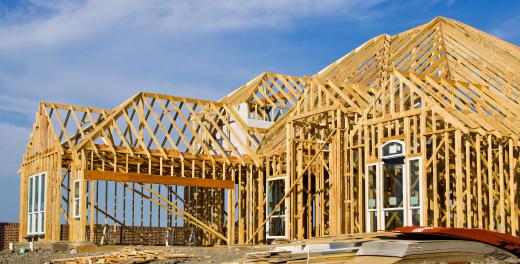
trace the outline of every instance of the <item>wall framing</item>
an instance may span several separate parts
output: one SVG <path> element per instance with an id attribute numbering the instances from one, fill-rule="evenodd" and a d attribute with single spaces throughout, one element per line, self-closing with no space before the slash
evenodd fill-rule
<path id="1" fill-rule="evenodd" d="M 112 110 L 43 102 L 38 111 L 20 171 L 20 239 L 60 240 L 60 224 L 69 224 L 69 241 L 93 241 L 98 226 L 149 226 L 184 227 L 188 229 L 187 242 L 200 245 L 266 243 L 266 224 L 273 214 L 266 211 L 266 179 L 285 176 L 289 179 L 283 199 L 288 202 L 287 229 L 289 240 L 366 232 L 366 165 L 383 161 L 379 150 L 386 142 L 397 140 L 405 142 L 404 158 L 421 160 L 421 221 L 424 226 L 470 228 L 478 228 L 519 235 L 520 125 L 520 48 L 454 20 L 439 17 L 426 24 L 393 36 L 383 35 L 375 37 L 313 76 L 297 77 L 265 72 L 219 101 L 210 101 L 143 92 L 135 95 Z M 48 171 L 45 235 L 27 238 L 27 177 L 43 171 Z M 79 218 L 72 216 L 75 181 L 80 181 Z"/>

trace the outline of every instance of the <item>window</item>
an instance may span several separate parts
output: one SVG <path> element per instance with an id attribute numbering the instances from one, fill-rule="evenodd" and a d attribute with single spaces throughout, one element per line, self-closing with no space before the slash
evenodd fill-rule
<path id="1" fill-rule="evenodd" d="M 381 149 L 382 149 L 382 157 L 385 158 L 390 158 L 394 157 L 403 156 L 404 154 L 404 145 L 402 142 L 398 141 L 388 141 L 390 142 L 385 143 Z"/>
<path id="2" fill-rule="evenodd" d="M 382 182 L 381 186 L 382 196 L 382 216 L 381 220 L 383 224 L 382 230 L 391 231 L 398 227 L 404 226 L 404 188 L 403 190 L 404 182 L 404 176 L 403 178 L 404 170 L 404 164 L 392 163 L 385 163 L 382 164 Z"/>
<path id="3" fill-rule="evenodd" d="M 27 231 L 28 235 L 40 235 L 45 233 L 45 204 L 46 182 L 46 173 L 41 173 L 32 176 L 28 178 L 28 218 Z"/>
<path id="4" fill-rule="evenodd" d="M 74 187 L 73 206 L 73 217 L 76 218 L 76 219 L 80 217 L 79 207 L 80 205 L 80 180 L 75 180 L 74 183 Z"/>
<path id="5" fill-rule="evenodd" d="M 378 172 L 378 168 L 377 164 L 368 164 L 367 167 L 367 183 L 366 187 L 367 199 L 367 203 L 366 207 L 367 211 L 367 232 L 374 232 L 378 230 L 378 207 L 379 209 L 378 201 L 378 197 L 377 191 L 379 182 L 377 178 Z"/>
<path id="6" fill-rule="evenodd" d="M 277 238 L 287 238 L 287 211 L 286 206 L 287 202 L 285 199 L 280 206 L 274 212 L 272 216 L 267 223 L 266 236 L 268 239 Z M 285 194 L 287 185 L 286 183 L 287 177 L 281 177 L 279 178 L 267 179 L 267 191 L 266 195 L 267 199 L 266 210 L 267 215 L 269 215 L 280 201 Z"/>
<path id="7" fill-rule="evenodd" d="M 422 206 L 421 205 L 421 193 L 422 195 L 421 186 L 421 159 L 419 158 L 408 159 L 408 168 L 409 172 L 408 184 L 409 188 L 408 191 L 409 197 L 409 201 L 408 205 L 409 209 L 408 215 L 409 221 L 409 225 L 418 226 L 422 224 L 421 221 Z"/>

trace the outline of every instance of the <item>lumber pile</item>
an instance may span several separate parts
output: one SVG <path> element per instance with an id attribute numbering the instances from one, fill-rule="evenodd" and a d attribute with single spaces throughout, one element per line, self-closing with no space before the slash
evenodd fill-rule
<path id="1" fill-rule="evenodd" d="M 387 238 L 378 240 L 373 239 L 346 241 L 313 242 L 309 241 L 303 245 L 297 245 L 279 246 L 270 251 L 249 253 L 232 263 L 290 263 L 294 264 L 301 263 L 373 263 L 381 264 L 402 263 L 418 263 L 431 262 L 436 263 L 445 262 L 462 263 L 483 262 L 502 263 L 502 261 L 510 261 L 504 263 L 519 263 L 516 256 L 502 249 L 476 241 L 462 240 L 443 240 L 435 239 L 429 240 L 391 239 Z"/>
<path id="2" fill-rule="evenodd" d="M 356 252 L 348 253 L 340 253 L 330 254 L 314 252 L 309 254 L 305 253 L 279 252 L 262 252 L 264 253 L 253 254 L 249 254 L 232 263 L 290 263 L 294 264 L 305 263 L 323 263 L 339 261 L 344 261 L 356 257 Z"/>
<path id="3" fill-rule="evenodd" d="M 355 257 L 360 245 L 355 242 L 341 242 L 333 241 L 327 242 L 321 241 L 317 243 L 291 244 L 277 247 L 273 250 L 269 251 L 248 253 L 234 263 L 319 263 L 349 259 Z"/>
<path id="4" fill-rule="evenodd" d="M 161 250 L 138 249 L 132 248 L 126 248 L 119 251 L 109 254 L 101 255 L 85 256 L 81 256 L 70 258 L 56 259 L 46 263 L 49 264 L 84 264 L 119 263 L 148 263 L 152 261 L 158 260 L 173 259 L 180 259 L 189 258 L 193 255 L 172 253 L 167 251 Z"/>

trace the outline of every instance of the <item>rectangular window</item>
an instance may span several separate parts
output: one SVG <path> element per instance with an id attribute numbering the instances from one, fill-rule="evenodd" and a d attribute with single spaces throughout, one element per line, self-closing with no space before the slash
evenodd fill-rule
<path id="1" fill-rule="evenodd" d="M 382 163 L 382 180 L 381 184 L 382 200 L 382 214 L 381 218 L 382 224 L 382 230 L 391 231 L 398 227 L 405 226 L 404 209 L 405 211 L 404 204 L 404 164 L 400 163 L 403 160 L 389 160 Z"/>
<path id="2" fill-rule="evenodd" d="M 45 233 L 45 204 L 46 182 L 46 172 L 38 174 L 28 177 L 28 210 L 27 227 L 27 231 L 28 235 L 40 235 Z"/>
<path id="3" fill-rule="evenodd" d="M 408 179 L 409 185 L 408 183 L 409 188 L 408 193 L 409 193 L 408 220 L 409 225 L 416 226 L 421 226 L 421 214 L 422 210 L 421 203 L 421 161 L 419 157 L 414 159 L 408 159 L 408 173 L 409 177 Z"/>
<path id="4" fill-rule="evenodd" d="M 404 208 L 403 201 L 403 170 L 404 164 L 390 164 L 384 163 L 383 166 L 382 188 L 383 192 L 383 209 Z"/>
<path id="5" fill-rule="evenodd" d="M 378 188 L 377 171 L 377 164 L 372 164 L 367 166 L 366 191 L 367 207 L 367 216 L 366 222 L 367 228 L 367 232 L 374 232 L 378 230 L 378 201 L 377 192 Z"/>
<path id="6" fill-rule="evenodd" d="M 73 217 L 77 219 L 78 218 L 80 217 L 79 207 L 80 205 L 80 180 L 75 180 L 77 181 L 74 181 L 73 208 Z"/>
<path id="7" fill-rule="evenodd" d="M 276 238 L 287 238 L 287 229 L 286 225 L 287 223 L 286 219 L 287 215 L 286 204 L 287 200 L 284 200 L 280 206 L 274 212 L 272 216 L 267 223 L 266 237 L 269 239 Z M 281 200 L 285 194 L 287 185 L 286 183 L 287 177 L 267 179 L 267 186 L 266 195 L 267 199 L 266 210 L 267 216 L 273 211 L 276 206 Z"/>

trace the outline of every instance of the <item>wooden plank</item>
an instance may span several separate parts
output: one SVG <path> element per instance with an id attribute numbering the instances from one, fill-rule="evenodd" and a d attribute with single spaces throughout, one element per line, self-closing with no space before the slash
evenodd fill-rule
<path id="1" fill-rule="evenodd" d="M 488 179 L 487 183 L 488 197 L 487 203 L 488 207 L 488 218 L 489 224 L 487 228 L 492 231 L 495 231 L 495 204 L 494 191 L 493 168 L 493 163 L 494 159 L 493 154 L 493 139 L 491 135 L 488 135 L 487 140 L 487 149 L 488 147 L 487 156 L 487 167 Z"/>
<path id="2" fill-rule="evenodd" d="M 475 139 L 476 143 L 475 144 L 477 173 L 477 212 L 478 228 L 483 228 L 483 198 L 482 171 L 482 161 L 481 154 L 482 156 L 481 147 L 481 136 L 477 134 Z"/>
<path id="3" fill-rule="evenodd" d="M 505 199 L 505 191 L 506 185 L 505 187 L 504 166 L 503 158 L 504 160 L 503 149 L 503 143 L 499 142 L 498 148 L 499 154 L 498 152 L 499 180 L 498 184 L 499 186 L 499 204 L 500 226 L 500 232 L 505 233 L 506 231 L 506 211 L 505 206 L 506 208 Z"/>
<path id="4" fill-rule="evenodd" d="M 473 228 L 473 219 L 472 202 L 473 196 L 472 192 L 473 188 L 472 184 L 471 169 L 470 141 L 468 138 L 464 140 L 465 144 L 465 157 L 464 155 L 465 163 L 465 168 L 466 186 L 465 190 L 466 194 L 466 219 L 467 223 L 466 227 L 469 228 Z"/>
<path id="5" fill-rule="evenodd" d="M 450 184 L 450 163 L 449 142 L 449 133 L 445 132 L 444 135 L 444 152 L 445 166 L 444 170 L 445 190 L 444 197 L 445 195 L 445 206 L 444 204 L 445 209 L 446 227 L 452 227 L 451 220 L 451 200 L 450 195 L 451 191 Z"/>
<path id="6" fill-rule="evenodd" d="M 462 166 L 463 168 L 462 159 L 462 141 L 461 134 L 460 130 L 455 130 L 455 151 L 456 149 L 455 158 L 455 177 L 456 179 L 455 184 L 456 188 L 455 193 L 456 193 L 455 197 L 456 211 L 456 227 L 461 229 L 464 225 L 464 221 L 463 200 L 464 199 L 463 194 L 463 179 Z"/>
<path id="7" fill-rule="evenodd" d="M 214 179 L 192 178 L 186 177 L 164 176 L 152 174 L 136 173 L 129 173 L 105 171 L 96 171 L 86 170 L 83 178 L 87 180 L 99 180 L 121 182 L 147 183 L 154 184 L 160 184 L 173 185 L 186 186 L 210 188 L 229 189 L 234 188 L 234 182 L 231 180 L 218 180 Z"/>
<path id="8" fill-rule="evenodd" d="M 427 143 L 426 137 L 423 133 L 426 131 L 427 123 L 427 113 L 424 107 L 420 107 L 423 111 L 420 117 L 420 147 L 422 159 L 421 166 L 422 166 L 421 170 L 423 175 L 421 175 L 422 178 L 421 183 L 422 195 L 421 199 L 422 205 L 422 221 L 423 225 L 428 226 L 429 224 L 428 220 L 429 220 L 428 214 L 429 210 L 429 196 L 431 199 L 431 195 L 428 191 L 427 177 L 425 176 L 427 169 L 424 161 L 427 160 Z"/>
<path id="9" fill-rule="evenodd" d="M 514 151 L 513 140 L 509 139 L 509 164 L 508 162 L 509 167 L 509 201 L 510 211 L 511 217 L 510 215 L 511 234 L 516 237 L 518 230 L 518 221 L 517 208 L 518 206 L 516 200 L 515 202 L 517 187 L 517 183 L 515 179 L 515 168 L 519 158 L 515 159 L 514 156 Z"/>

